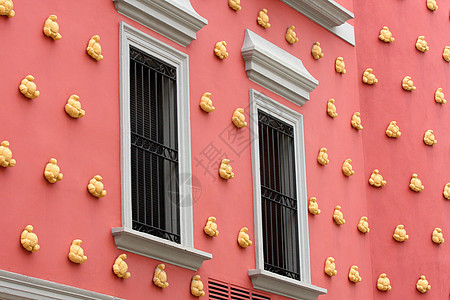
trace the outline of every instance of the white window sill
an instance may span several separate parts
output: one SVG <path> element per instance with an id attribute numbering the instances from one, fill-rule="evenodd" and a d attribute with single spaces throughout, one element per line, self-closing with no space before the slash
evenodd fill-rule
<path id="1" fill-rule="evenodd" d="M 260 269 L 254 269 L 248 271 L 249 276 L 252 280 L 253 288 L 291 298 L 303 300 L 316 300 L 319 295 L 326 294 L 328 290 L 313 285 L 309 283 L 299 281 L 276 274 Z"/>
<path id="2" fill-rule="evenodd" d="M 112 228 L 112 234 L 115 240 L 116 246 L 120 249 L 175 265 L 195 271 L 202 265 L 203 261 L 212 259 L 212 254 L 189 247 L 184 246 L 173 242 L 123 227 Z"/>

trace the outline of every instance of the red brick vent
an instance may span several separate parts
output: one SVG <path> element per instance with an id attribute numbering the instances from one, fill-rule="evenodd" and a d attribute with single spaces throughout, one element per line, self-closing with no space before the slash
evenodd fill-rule
<path id="1" fill-rule="evenodd" d="M 224 282 L 209 278 L 208 283 L 209 299 L 214 300 L 271 300 L 270 296 L 265 294 L 237 286 L 230 283 Z"/>

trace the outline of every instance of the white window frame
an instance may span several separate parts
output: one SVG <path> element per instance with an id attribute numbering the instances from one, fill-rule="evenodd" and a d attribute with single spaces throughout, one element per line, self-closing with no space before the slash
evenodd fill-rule
<path id="1" fill-rule="evenodd" d="M 120 71 L 121 147 L 122 219 L 122 227 L 112 228 L 112 233 L 118 248 L 173 264 L 193 270 L 197 270 L 204 260 L 212 259 L 212 254 L 194 249 L 193 226 L 193 212 L 191 174 L 190 112 L 189 89 L 189 59 L 188 55 L 169 46 L 121 21 L 120 26 Z M 180 244 L 148 234 L 133 230 L 132 225 L 131 145 L 130 138 L 130 105 L 129 52 L 130 45 L 176 68 L 177 72 L 177 107 L 178 129 L 178 152 L 180 214 L 180 230 L 181 240 Z"/>
<path id="2" fill-rule="evenodd" d="M 304 141 L 303 122 L 303 116 L 299 113 L 286 107 L 264 95 L 254 90 L 250 90 L 250 101 L 251 143 L 254 207 L 255 239 L 256 269 L 248 271 L 251 278 L 254 288 L 278 294 L 296 299 L 316 299 L 321 294 L 325 294 L 327 290 L 322 288 L 311 285 L 310 260 L 308 221 L 306 175 Z M 263 239 L 261 196 L 260 163 L 258 119 L 258 110 L 261 110 L 292 126 L 294 130 L 294 153 L 296 161 L 295 171 L 296 173 L 296 185 L 299 241 L 299 257 L 301 282 L 296 280 L 264 270 Z"/>

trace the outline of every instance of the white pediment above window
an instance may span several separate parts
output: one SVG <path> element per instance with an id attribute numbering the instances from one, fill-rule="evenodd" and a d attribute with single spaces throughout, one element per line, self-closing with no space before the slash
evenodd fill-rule
<path id="1" fill-rule="evenodd" d="M 189 0 L 112 0 L 118 12 L 135 21 L 186 47 L 196 38 L 196 33 L 208 23 L 206 19 L 200 16 L 193 8 Z"/>
<path id="2" fill-rule="evenodd" d="M 352 25 L 346 23 L 347 20 L 355 18 L 353 13 L 336 2 L 332 0 L 280 0 L 282 1 L 321 26 L 353 45 L 355 45 L 354 29 Z"/>
<path id="3" fill-rule="evenodd" d="M 305 104 L 310 98 L 309 93 L 313 91 L 317 86 L 319 82 L 308 71 L 304 66 L 301 60 L 246 28 L 244 43 L 242 47 L 241 52 L 245 62 L 245 68 L 249 79 L 269 90 L 299 105 Z"/>

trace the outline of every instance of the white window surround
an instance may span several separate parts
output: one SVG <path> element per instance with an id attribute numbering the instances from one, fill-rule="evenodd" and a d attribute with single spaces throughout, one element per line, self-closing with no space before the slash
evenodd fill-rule
<path id="1" fill-rule="evenodd" d="M 245 29 L 245 39 L 241 51 L 243 57 L 245 62 L 245 68 L 249 79 L 298 105 L 304 105 L 309 98 L 309 93 L 313 91 L 319 83 L 308 71 L 304 66 L 301 60 L 248 29 Z"/>
<path id="2" fill-rule="evenodd" d="M 56 299 L 67 300 L 71 299 L 90 300 L 123 300 L 116 297 L 90 291 L 58 283 L 11 272 L 3 270 L 0 270 L 0 298 L 8 300 L 41 300 Z"/>
<path id="3" fill-rule="evenodd" d="M 354 18 L 354 14 L 333 0 L 280 0 L 282 1 L 310 19 L 349 43 L 354 46 L 355 42 L 354 27 L 346 22 L 348 20 Z"/>
<path id="4" fill-rule="evenodd" d="M 196 32 L 208 24 L 207 20 L 199 15 L 193 8 L 189 0 L 112 0 L 118 12 L 135 21 L 186 47 L 196 38 Z"/>
<path id="5" fill-rule="evenodd" d="M 304 147 L 303 118 L 301 114 L 282 105 L 259 92 L 250 89 L 250 108 L 251 136 L 251 146 L 254 206 L 255 240 L 256 269 L 247 271 L 250 277 L 254 288 L 296 299 L 317 299 L 318 296 L 327 292 L 326 289 L 311 285 L 309 239 L 306 182 L 305 154 Z M 262 110 L 294 127 L 295 150 L 295 158 L 297 159 L 295 168 L 297 181 L 298 220 L 300 260 L 300 274 L 303 281 L 299 281 L 273 273 L 264 270 L 263 239 L 261 198 L 260 168 L 258 132 L 258 110 Z"/>
<path id="6" fill-rule="evenodd" d="M 197 270 L 205 260 L 211 259 L 212 255 L 194 248 L 191 173 L 190 119 L 189 88 L 189 63 L 187 55 L 147 35 L 125 23 L 121 21 L 120 26 L 120 82 L 121 146 L 122 220 L 122 227 L 111 228 L 117 248 L 159 260 L 192 270 Z M 131 178 L 130 147 L 130 103 L 129 80 L 129 49 L 130 45 L 177 68 L 177 92 L 179 163 L 180 223 L 181 245 L 155 236 L 132 230 Z"/>

